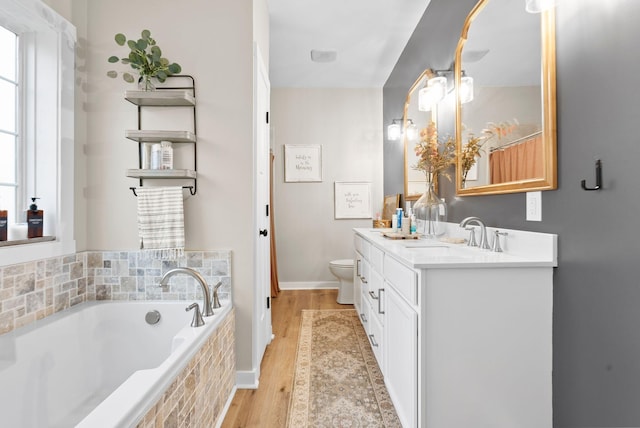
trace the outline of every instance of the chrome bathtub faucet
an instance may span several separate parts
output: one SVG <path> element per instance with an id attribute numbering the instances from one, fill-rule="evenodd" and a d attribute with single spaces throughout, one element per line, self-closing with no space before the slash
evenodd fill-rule
<path id="1" fill-rule="evenodd" d="M 202 275 L 198 272 L 193 269 L 184 267 L 179 267 L 171 269 L 165 273 L 162 277 L 160 281 L 160 286 L 166 286 L 170 278 L 178 274 L 185 274 L 190 276 L 194 278 L 200 284 L 204 298 L 204 310 L 203 315 L 204 317 L 213 316 L 214 314 L 213 310 L 211 306 L 211 300 L 209 290 L 206 281 Z"/>
<path id="2" fill-rule="evenodd" d="M 219 281 L 213 288 L 213 305 L 212 305 L 214 309 L 221 308 L 221 305 L 219 300 L 218 291 L 222 284 L 222 281 Z"/>
<path id="3" fill-rule="evenodd" d="M 195 309 L 194 315 L 191 323 L 191 327 L 200 327 L 204 325 L 205 325 L 205 323 L 201 313 L 200 308 L 198 304 L 194 302 L 185 309 L 187 312 L 191 310 Z"/>

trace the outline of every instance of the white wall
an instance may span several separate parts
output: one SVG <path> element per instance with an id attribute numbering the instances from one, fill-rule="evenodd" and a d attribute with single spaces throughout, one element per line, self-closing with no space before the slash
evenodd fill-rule
<path id="1" fill-rule="evenodd" d="M 334 220 L 334 181 L 372 182 L 372 193 L 373 215 L 382 209 L 383 194 L 382 189 L 383 170 L 382 145 L 382 89 L 324 89 L 272 88 L 271 100 L 272 134 L 272 146 L 276 157 L 274 167 L 274 209 L 279 275 L 281 283 L 292 282 L 313 284 L 335 280 L 328 268 L 329 260 L 353 257 L 353 234 L 351 229 L 355 227 L 371 227 L 371 220 Z M 284 144 L 322 144 L 323 181 L 319 183 L 284 183 Z"/>
<path id="2" fill-rule="evenodd" d="M 191 250 L 232 249 L 233 301 L 237 309 L 237 370 L 251 370 L 253 288 L 253 252 L 252 133 L 252 63 L 254 27 L 260 29 L 259 40 L 264 44 L 266 23 L 260 21 L 266 18 L 264 0 L 225 1 L 221 0 L 194 0 L 185 4 L 173 1 L 118 0 L 86 2 L 82 0 L 48 0 L 50 4 L 80 28 L 86 28 L 86 37 L 78 52 L 79 77 L 87 79 L 77 87 L 79 104 L 77 116 L 86 122 L 86 141 L 81 127 L 76 142 L 82 174 L 86 171 L 86 184 L 76 187 L 76 212 L 86 212 L 85 244 L 78 250 L 131 250 L 137 248 L 136 199 L 128 188 L 137 185 L 136 180 L 125 177 L 125 169 L 137 167 L 137 144 L 124 138 L 124 130 L 136 128 L 136 108 L 123 99 L 123 92 L 133 87 L 120 79 L 108 79 L 106 72 L 114 67 L 106 61 L 110 55 L 125 56 L 126 49 L 115 44 L 113 36 L 120 31 L 131 38 L 138 36 L 143 29 L 149 29 L 166 56 L 181 65 L 184 73 L 193 75 L 196 81 L 198 124 L 198 194 L 185 200 L 186 245 Z M 254 15 L 254 3 L 261 5 Z M 78 227 L 85 229 L 81 219 Z"/>

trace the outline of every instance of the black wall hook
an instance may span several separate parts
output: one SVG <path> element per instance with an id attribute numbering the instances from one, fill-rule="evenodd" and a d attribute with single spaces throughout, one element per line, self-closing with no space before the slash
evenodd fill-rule
<path id="1" fill-rule="evenodd" d="M 602 163 L 600 159 L 599 159 L 595 161 L 596 175 L 596 183 L 595 187 L 591 188 L 586 187 L 586 180 L 582 180 L 581 182 L 581 186 L 583 190 L 590 191 L 600 190 L 602 187 Z"/>

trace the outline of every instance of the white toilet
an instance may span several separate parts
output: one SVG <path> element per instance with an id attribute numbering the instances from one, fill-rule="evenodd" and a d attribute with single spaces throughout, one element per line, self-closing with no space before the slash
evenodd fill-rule
<path id="1" fill-rule="evenodd" d="M 339 281 L 337 302 L 341 304 L 353 304 L 353 296 L 354 292 L 353 287 L 353 259 L 342 259 L 340 260 L 334 260 L 329 262 L 329 268 L 331 272 Z"/>

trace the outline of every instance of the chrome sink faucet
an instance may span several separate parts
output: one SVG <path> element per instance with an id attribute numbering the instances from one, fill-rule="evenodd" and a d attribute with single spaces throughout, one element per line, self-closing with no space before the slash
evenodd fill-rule
<path id="1" fill-rule="evenodd" d="M 490 249 L 490 244 L 489 246 L 488 239 L 485 224 L 477 217 L 467 217 L 460 222 L 460 227 L 465 228 L 469 224 L 473 223 L 477 224 L 480 228 L 481 233 L 480 237 L 479 248 L 484 249 Z"/>
<path id="2" fill-rule="evenodd" d="M 198 272 L 190 268 L 183 267 L 179 267 L 168 270 L 162 277 L 160 281 L 160 286 L 166 286 L 170 278 L 175 275 L 180 274 L 184 274 L 188 275 L 192 277 L 200 284 L 204 298 L 203 316 L 207 317 L 214 315 L 213 310 L 211 306 L 211 300 L 209 290 L 206 281 L 202 275 Z"/>

